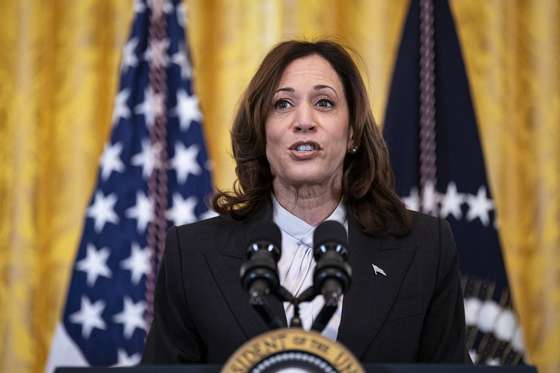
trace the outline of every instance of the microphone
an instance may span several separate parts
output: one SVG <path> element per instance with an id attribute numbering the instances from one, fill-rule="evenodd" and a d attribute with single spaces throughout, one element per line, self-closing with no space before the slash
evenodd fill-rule
<path id="1" fill-rule="evenodd" d="M 251 304 L 261 304 L 264 296 L 277 291 L 279 284 L 279 279 L 277 267 L 277 262 L 281 255 L 281 233 L 276 224 L 270 221 L 261 221 L 254 225 L 249 242 L 247 250 L 247 255 L 248 261 L 243 264 L 240 271 L 242 287 L 249 292 Z"/>
<path id="2" fill-rule="evenodd" d="M 322 332 L 336 311 L 340 298 L 348 289 L 351 283 L 351 266 L 347 263 L 348 255 L 348 242 L 346 230 L 343 225 L 335 221 L 325 221 L 318 226 L 315 230 L 313 239 L 314 245 L 314 257 L 317 264 L 314 271 L 313 277 L 315 293 L 324 295 L 324 305 L 313 323 L 311 330 Z"/>
<path id="3" fill-rule="evenodd" d="M 348 245 L 347 232 L 343 225 L 335 221 L 325 221 L 315 229 L 313 238 L 314 246 L 314 257 L 317 264 L 313 274 L 314 285 L 316 292 L 322 294 L 325 300 L 325 304 L 336 307 L 341 296 L 344 293 L 349 289 L 351 282 L 351 266 L 347 263 L 348 257 Z"/>

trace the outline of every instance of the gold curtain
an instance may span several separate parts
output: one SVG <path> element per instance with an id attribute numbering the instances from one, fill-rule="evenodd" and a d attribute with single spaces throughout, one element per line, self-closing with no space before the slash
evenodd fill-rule
<path id="1" fill-rule="evenodd" d="M 471 87 L 491 184 L 498 214 L 499 229 L 515 303 L 520 317 L 531 362 L 538 364 L 540 372 L 560 372 L 560 29 L 557 24 L 560 17 L 560 3 L 556 0 L 523 1 L 481 0 L 453 0 L 451 4 L 457 24 Z"/>
<path id="2" fill-rule="evenodd" d="M 121 47 L 127 36 L 132 14 L 132 0 L 4 0 L 0 2 L 0 340 L 0 371 L 41 372 L 45 363 L 54 326 L 59 319 L 83 221 L 84 210 L 93 188 L 99 156 L 108 137 Z M 452 9 L 458 23 L 497 208 L 508 267 L 532 362 L 550 372 L 559 369 L 560 358 L 552 353 L 560 349 L 560 288 L 558 261 L 560 247 L 559 200 L 560 151 L 555 146 L 560 138 L 560 84 L 558 72 L 558 32 L 553 22 L 560 16 L 555 0 L 541 2 L 470 0 L 454 0 Z M 286 38 L 334 38 L 353 48 L 361 58 L 358 62 L 367 79 L 375 115 L 382 121 L 393 64 L 408 1 L 280 0 L 244 1 L 188 0 L 189 37 L 195 68 L 196 87 L 205 117 L 206 136 L 214 166 L 214 179 L 219 188 L 231 187 L 234 172 L 229 149 L 229 127 L 239 95 L 267 50 L 275 43 Z"/>
<path id="3" fill-rule="evenodd" d="M 131 3 L 120 0 L 111 1 L 87 0 L 74 1 L 4 0 L 0 2 L 0 340 L 0 372 L 41 372 L 45 363 L 54 326 L 60 318 L 72 262 L 75 256 L 86 205 L 92 191 L 99 155 L 108 136 L 117 81 L 117 70 L 121 46 L 126 37 L 131 16 Z"/>

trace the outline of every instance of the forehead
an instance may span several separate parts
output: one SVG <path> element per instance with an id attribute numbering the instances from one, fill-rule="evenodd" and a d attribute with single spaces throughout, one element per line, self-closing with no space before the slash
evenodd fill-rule
<path id="1" fill-rule="evenodd" d="M 327 60 L 321 56 L 315 54 L 296 59 L 289 64 L 288 65 L 282 74 L 279 84 L 280 87 L 287 86 L 296 86 L 308 82 L 314 84 L 326 84 L 338 89 L 342 89 L 342 83 L 338 75 Z"/>

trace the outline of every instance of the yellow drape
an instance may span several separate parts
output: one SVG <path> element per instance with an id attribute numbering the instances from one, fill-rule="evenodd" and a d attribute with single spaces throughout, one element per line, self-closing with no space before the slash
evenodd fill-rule
<path id="1" fill-rule="evenodd" d="M 133 2 L 120 0 L 4 0 L 0 2 L 0 340 L 0 371 L 42 372 L 54 325 L 59 319 L 65 295 L 70 266 L 73 261 L 83 221 L 84 210 L 93 187 L 98 158 L 109 132 L 121 47 L 128 34 Z M 493 191 L 496 198 L 502 236 L 517 306 L 520 310 L 531 358 L 551 373 L 560 360 L 553 352 L 560 350 L 560 288 L 558 261 L 560 228 L 553 223 L 560 221 L 559 183 L 560 152 L 555 145 L 560 142 L 558 58 L 558 32 L 553 23 L 560 15 L 554 0 L 538 2 L 513 1 L 459 0 L 452 2 L 465 55 Z M 196 87 L 205 117 L 205 132 L 214 166 L 214 177 L 218 187 L 230 187 L 234 170 L 229 153 L 229 128 L 238 96 L 267 50 L 275 43 L 286 38 L 332 37 L 351 47 L 363 58 L 359 65 L 367 77 L 375 115 L 382 120 L 391 72 L 408 1 L 280 0 L 251 1 L 188 0 L 189 36 L 194 60 Z"/>
<path id="2" fill-rule="evenodd" d="M 12 0 L 0 2 L 0 340 L 0 372 L 41 372 L 46 359 L 54 325 L 60 318 L 61 306 L 64 301 L 70 265 L 75 255 L 87 201 L 92 191 L 99 155 L 108 135 L 115 92 L 120 46 L 127 36 L 132 4 L 121 0 L 111 1 L 86 0 L 74 1 Z"/>
<path id="3" fill-rule="evenodd" d="M 451 4 L 458 26 L 479 125 L 491 184 L 497 208 L 499 228 L 515 302 L 525 333 L 525 340 L 532 362 L 536 363 L 542 372 L 560 372 L 560 51 L 560 3 L 556 0 L 521 1 L 481 0 L 453 0 Z"/>

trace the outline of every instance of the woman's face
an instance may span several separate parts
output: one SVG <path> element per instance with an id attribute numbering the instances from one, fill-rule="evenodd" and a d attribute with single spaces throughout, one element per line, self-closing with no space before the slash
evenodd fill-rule
<path id="1" fill-rule="evenodd" d="M 265 123 L 266 143 L 266 153 L 276 185 L 280 183 L 286 186 L 298 187 L 306 185 L 328 185 L 340 188 L 345 155 L 350 147 L 349 110 L 342 82 L 327 60 L 316 54 L 293 60 L 286 68 L 273 97 L 273 105 Z"/>

